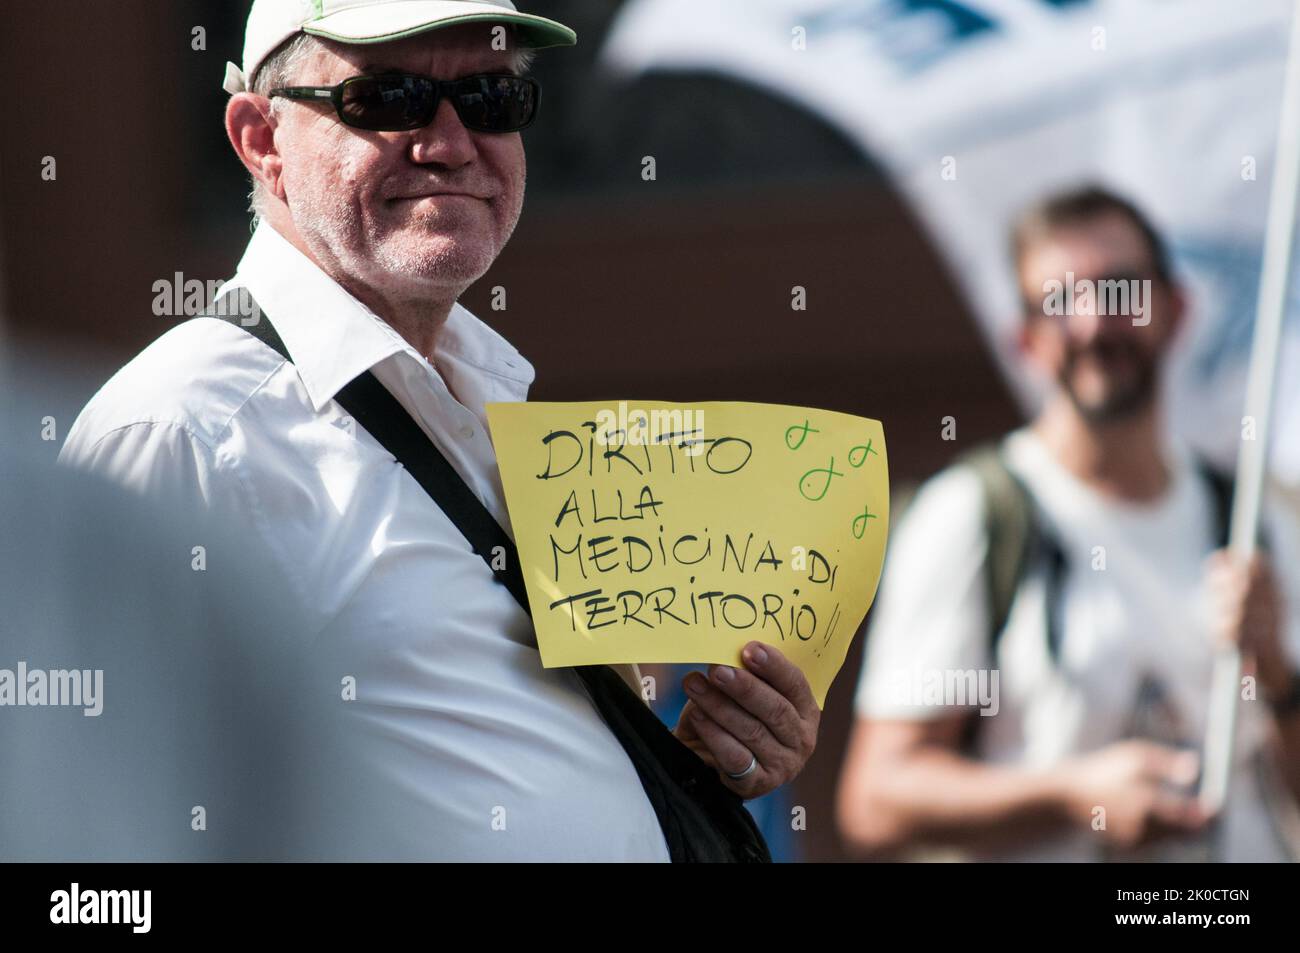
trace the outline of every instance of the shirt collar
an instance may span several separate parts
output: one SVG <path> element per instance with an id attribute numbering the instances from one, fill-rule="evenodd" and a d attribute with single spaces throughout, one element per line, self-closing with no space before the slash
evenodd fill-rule
<path id="1" fill-rule="evenodd" d="M 259 223 L 238 266 L 236 275 L 226 287 L 245 287 L 283 339 L 316 410 L 320 410 L 350 381 L 394 354 L 404 354 L 436 374 L 436 369 L 391 327 L 324 272 L 266 222 Z M 506 340 L 457 302 L 448 316 L 433 357 L 436 364 L 447 355 L 512 382 L 523 393 L 536 376 L 533 366 Z"/>

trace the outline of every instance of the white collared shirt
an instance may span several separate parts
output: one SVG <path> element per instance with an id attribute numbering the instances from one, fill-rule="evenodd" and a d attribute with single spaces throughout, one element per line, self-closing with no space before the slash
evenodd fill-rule
<path id="1" fill-rule="evenodd" d="M 357 770 L 385 789 L 392 816 L 372 825 L 371 857 L 483 860 L 668 860 L 663 834 L 631 763 L 570 669 L 542 669 L 529 618 L 414 479 L 332 399 L 343 386 L 368 368 L 407 409 L 508 532 L 510 527 L 483 406 L 488 401 L 524 401 L 535 372 L 515 348 L 459 304 L 453 307 L 431 362 L 265 223 L 258 227 L 228 289 L 244 286 L 273 323 L 294 359 L 292 365 L 240 328 L 213 317 L 188 321 L 165 333 L 109 380 L 80 414 L 60 455 L 61 462 L 95 471 L 142 493 L 180 494 L 181 502 L 216 513 L 270 553 L 308 633 L 357 662 L 355 711 L 372 740 Z"/>

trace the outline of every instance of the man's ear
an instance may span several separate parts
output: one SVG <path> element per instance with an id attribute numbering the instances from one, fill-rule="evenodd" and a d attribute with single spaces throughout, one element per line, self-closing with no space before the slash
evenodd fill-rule
<path id="1" fill-rule="evenodd" d="M 1023 359 L 1030 355 L 1032 346 L 1031 335 L 1028 321 L 1021 315 L 1016 321 L 1014 339 L 1016 353 Z"/>
<path id="2" fill-rule="evenodd" d="M 1189 304 L 1187 292 L 1181 285 L 1171 283 L 1168 290 L 1168 312 L 1165 319 L 1168 327 L 1165 335 L 1166 341 L 1172 341 L 1180 335 L 1184 325 Z"/>
<path id="3" fill-rule="evenodd" d="M 1021 313 L 1016 315 L 1014 340 L 1018 356 L 1022 359 L 1032 360 L 1036 346 L 1038 342 L 1037 335 L 1038 328 L 1034 317 L 1026 314 Z"/>
<path id="4" fill-rule="evenodd" d="M 1049 337 L 1050 331 L 1044 324 L 1047 319 L 1035 315 L 1019 314 L 1017 320 L 1015 339 L 1016 352 L 1021 362 L 1029 367 L 1034 374 L 1045 373 L 1050 365 L 1050 359 L 1047 355 L 1051 342 Z"/>
<path id="5" fill-rule="evenodd" d="M 250 93 L 239 93 L 231 97 L 227 105 L 225 119 L 227 135 L 237 155 L 254 179 L 262 183 L 268 192 L 280 199 L 285 198 L 281 182 L 283 167 L 282 159 L 277 150 L 274 139 L 276 124 L 269 99 Z"/>

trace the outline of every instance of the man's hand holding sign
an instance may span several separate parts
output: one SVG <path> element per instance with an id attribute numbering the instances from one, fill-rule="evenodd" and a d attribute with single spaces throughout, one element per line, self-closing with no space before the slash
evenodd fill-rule
<path id="1" fill-rule="evenodd" d="M 822 704 L 876 591 L 888 527 L 888 479 L 883 430 L 878 422 L 841 413 L 765 404 L 723 402 L 692 405 L 580 403 L 488 404 L 489 419 L 544 666 L 548 667 L 633 662 L 714 663 L 706 673 L 691 673 L 683 682 L 689 699 L 675 733 L 744 798 L 759 796 L 796 777 L 814 748 Z"/>
<path id="2" fill-rule="evenodd" d="M 722 665 L 711 666 L 707 679 L 697 671 L 687 676 L 683 684 L 689 698 L 675 731 L 676 736 L 705 761 L 720 772 L 726 785 L 745 799 L 759 797 L 796 778 L 813 752 L 821 714 L 805 674 L 773 646 L 753 641 L 741 652 L 745 670 Z"/>

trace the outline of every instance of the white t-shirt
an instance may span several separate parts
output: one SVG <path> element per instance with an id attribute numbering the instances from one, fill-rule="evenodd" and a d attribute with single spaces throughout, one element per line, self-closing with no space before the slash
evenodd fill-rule
<path id="1" fill-rule="evenodd" d="M 1006 461 L 1031 491 L 1068 561 L 1059 601 L 1060 657 L 1050 655 L 1045 625 L 1046 570 L 1034 566 L 1016 594 L 991 672 L 985 585 L 984 493 L 977 474 L 963 467 L 947 470 L 922 487 L 890 543 L 879 602 L 869 634 L 856 704 L 859 716 L 876 719 L 931 719 L 955 713 L 954 705 L 968 702 L 996 713 L 978 719 L 977 752 L 986 761 L 1040 768 L 1137 734 L 1192 748 L 1203 739 L 1213 656 L 1203 564 L 1214 543 L 1214 508 L 1210 489 L 1182 448 L 1169 451 L 1173 483 L 1158 503 L 1138 505 L 1104 498 L 1069 474 L 1030 430 L 1009 434 L 1004 443 Z M 1262 802 L 1254 764 L 1268 728 L 1264 702 L 1242 705 L 1232 795 L 1224 817 L 1223 842 L 1226 860 L 1285 860 L 1281 840 Z M 1300 634 L 1300 588 L 1296 584 L 1296 541 L 1293 528 L 1271 518 L 1266 532 L 1286 601 L 1285 632 L 1294 658 Z M 1097 860 L 1098 838 L 1084 830 L 997 859 Z"/>

